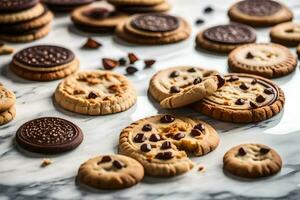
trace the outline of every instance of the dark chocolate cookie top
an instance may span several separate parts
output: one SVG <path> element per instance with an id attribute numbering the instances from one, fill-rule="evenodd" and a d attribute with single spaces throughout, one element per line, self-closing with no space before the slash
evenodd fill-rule
<path id="1" fill-rule="evenodd" d="M 203 32 L 203 34 L 205 38 L 214 42 L 229 44 L 241 44 L 254 42 L 256 39 L 256 34 L 254 29 L 249 26 L 241 24 L 235 23 L 231 23 L 233 24 L 215 26 L 208 29 Z"/>
<path id="2" fill-rule="evenodd" d="M 39 1 L 37 0 L 0 0 L 0 13 L 10 13 L 19 11 L 28 9 L 36 5 Z"/>
<path id="3" fill-rule="evenodd" d="M 32 120 L 26 123 L 19 128 L 17 132 L 16 139 L 17 143 L 22 147 L 30 151 L 41 153 L 59 153 L 67 151 L 75 148 L 83 141 L 83 136 L 82 132 L 79 127 L 72 123 L 66 120 L 60 118 L 50 117 L 45 117 Z"/>
<path id="4" fill-rule="evenodd" d="M 136 17 L 131 21 L 131 25 L 135 28 L 145 31 L 156 32 L 165 32 L 172 31 L 178 28 L 179 26 L 179 22 L 178 18 L 175 17 L 170 15 L 164 14 L 144 14 Z"/>
<path id="5" fill-rule="evenodd" d="M 47 68 L 54 67 L 66 64 L 72 61 L 75 57 L 75 56 L 71 50 L 62 47 L 49 45 L 40 45 L 38 46 L 34 46 L 24 49 L 19 52 L 14 56 L 14 60 L 25 65 L 32 67 Z"/>
<path id="6" fill-rule="evenodd" d="M 51 5 L 66 6 L 71 6 L 82 5 L 90 3 L 91 3 L 95 0 L 44 0 L 45 3 Z"/>
<path id="7" fill-rule="evenodd" d="M 245 14 L 247 14 L 253 16 L 268 16 L 272 15 L 277 12 L 282 8 L 282 5 L 279 3 L 275 1 L 271 0 L 245 0 L 240 2 L 239 2 L 237 6 L 238 9 Z"/>
<path id="8" fill-rule="evenodd" d="M 109 17 L 113 15 L 114 12 L 108 9 L 99 7 L 95 7 L 93 8 L 89 8 L 91 9 L 84 10 L 82 14 L 87 17 L 94 19 L 104 19 Z"/>

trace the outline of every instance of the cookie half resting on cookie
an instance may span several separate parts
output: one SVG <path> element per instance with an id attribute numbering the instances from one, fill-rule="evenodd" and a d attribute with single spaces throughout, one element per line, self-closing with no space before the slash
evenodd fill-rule
<path id="1" fill-rule="evenodd" d="M 224 86 L 218 90 L 212 95 L 203 99 L 202 101 L 198 102 L 194 105 L 195 109 L 213 118 L 224 121 L 239 123 L 247 123 L 263 121 L 272 117 L 279 113 L 283 108 L 285 101 L 284 93 L 275 83 L 268 79 L 258 76 L 247 74 L 229 74 L 225 76 L 226 82 Z"/>
<path id="2" fill-rule="evenodd" d="M 216 149 L 219 143 L 219 136 L 212 126 L 201 120 L 182 116 L 162 115 L 158 115 L 139 120 L 133 123 L 121 131 L 119 142 L 119 151 L 120 153 L 131 157 L 139 161 L 144 167 L 146 175 L 157 177 L 170 177 L 180 175 L 185 173 L 192 169 L 194 165 L 192 161 L 187 156 L 186 152 L 190 153 L 196 156 L 202 156 Z"/>
<path id="3" fill-rule="evenodd" d="M 176 108 L 185 106 L 198 101 L 204 98 L 204 97 L 212 95 L 218 88 L 222 87 L 225 82 L 225 80 L 219 75 L 217 71 L 211 70 L 206 70 L 202 68 L 185 66 L 183 67 L 175 67 L 162 70 L 158 72 L 151 78 L 149 87 L 149 91 L 152 96 L 156 101 L 160 102 L 161 107 L 166 108 Z"/>
<path id="4" fill-rule="evenodd" d="M 228 172 L 236 176 L 247 178 L 258 178 L 267 177 L 273 175 L 277 173 L 281 170 L 282 166 L 282 161 L 280 155 L 273 149 L 265 145 L 261 144 L 242 144 L 232 148 L 224 155 L 223 160 L 223 168 Z"/>
<path id="5" fill-rule="evenodd" d="M 231 6 L 228 12 L 228 16 L 232 21 L 250 25 L 255 27 L 264 26 L 270 26 L 278 24 L 284 22 L 291 21 L 293 18 L 293 14 L 289 8 L 282 4 L 277 1 L 269 0 L 244 0 L 238 2 Z"/>
<path id="6" fill-rule="evenodd" d="M 287 22 L 286 23 L 282 23 L 277 25 L 272 28 L 270 33 L 271 41 L 275 43 L 281 44 L 285 46 L 296 47 L 300 42 L 300 25 L 299 23 Z"/>
<path id="7" fill-rule="evenodd" d="M 116 33 L 119 38 L 130 43 L 143 44 L 149 45 L 162 44 L 167 44 L 179 42 L 186 39 L 190 36 L 191 30 L 189 25 L 184 19 L 170 15 L 165 14 L 153 13 L 148 14 L 135 15 L 130 18 L 123 23 L 122 23 L 117 26 Z"/>
<path id="8" fill-rule="evenodd" d="M 229 54 L 228 59 L 228 64 L 230 68 L 233 72 L 254 74 L 269 78 L 274 78 L 284 76 L 292 72 L 296 69 L 298 63 L 297 59 L 289 49 L 283 46 L 278 44 L 268 43 L 258 43 L 252 44 L 244 45 L 235 49 Z"/>
<path id="9" fill-rule="evenodd" d="M 170 10 L 170 4 L 164 0 L 152 1 L 134 1 L 121 0 L 123 1 L 117 0 L 109 0 L 108 2 L 112 4 L 116 7 L 117 10 L 130 13 L 145 13 L 164 12 Z"/>
<path id="10" fill-rule="evenodd" d="M 58 104 L 63 108 L 70 111 L 82 114 L 91 115 L 102 115 L 116 113 L 124 111 L 128 109 L 134 105 L 136 101 L 137 97 L 136 92 L 131 82 L 124 76 L 120 74 L 114 72 L 108 71 L 84 71 L 70 76 L 63 80 L 58 86 L 55 92 L 55 99 Z"/>
<path id="11" fill-rule="evenodd" d="M 52 10 L 56 12 L 68 12 L 74 10 L 75 8 L 83 6 L 94 2 L 94 0 L 43 0 L 44 3 Z"/>
<path id="12" fill-rule="evenodd" d="M 252 28 L 249 26 L 237 23 L 230 23 L 232 24 L 214 26 L 210 28 L 206 29 L 198 34 L 196 38 L 196 43 L 197 47 L 210 51 L 216 52 L 219 53 L 228 53 L 234 49 L 240 46 L 245 44 L 254 43 L 256 40 L 256 31 Z"/>
<path id="13" fill-rule="evenodd" d="M 71 50 L 63 47 L 50 45 L 39 45 L 23 49 L 14 55 L 13 59 L 10 65 L 11 70 L 16 74 L 21 77 L 29 80 L 40 81 L 50 81 L 63 78 L 73 73 L 78 70 L 79 66 L 79 61 Z"/>
<path id="14" fill-rule="evenodd" d="M 121 189 L 127 188 L 135 185 L 143 179 L 144 175 L 144 169 L 142 165 L 137 161 L 129 157 L 122 155 L 104 155 L 102 156 L 98 156 L 87 161 L 80 166 L 76 179 L 81 183 L 88 186 L 98 189 L 112 190 Z"/>
<path id="15" fill-rule="evenodd" d="M 16 113 L 16 108 L 15 104 L 16 100 L 15 94 L 11 91 L 7 89 L 0 83 L 0 126 L 5 124 L 9 122 L 15 117 Z"/>

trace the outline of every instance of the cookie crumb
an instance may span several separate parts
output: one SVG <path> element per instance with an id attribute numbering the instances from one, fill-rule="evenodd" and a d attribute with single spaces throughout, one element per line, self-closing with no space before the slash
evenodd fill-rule
<path id="1" fill-rule="evenodd" d="M 44 159 L 43 160 L 41 164 L 41 167 L 46 167 L 54 162 L 50 159 L 48 158 L 46 158 Z"/>
<path id="2" fill-rule="evenodd" d="M 205 167 L 201 165 L 198 167 L 198 171 L 200 172 L 204 172 L 205 171 Z"/>
<path id="3" fill-rule="evenodd" d="M 102 44 L 91 38 L 88 38 L 84 45 L 81 47 L 84 49 L 97 49 L 101 47 L 102 45 Z"/>
<path id="4" fill-rule="evenodd" d="M 0 43 L 0 55 L 8 55 L 13 53 L 14 52 L 14 48 L 6 45 L 4 43 Z"/>
<path id="5" fill-rule="evenodd" d="M 130 62 L 130 64 L 134 64 L 135 62 L 139 60 L 139 58 L 133 53 L 128 53 L 128 57 Z"/>

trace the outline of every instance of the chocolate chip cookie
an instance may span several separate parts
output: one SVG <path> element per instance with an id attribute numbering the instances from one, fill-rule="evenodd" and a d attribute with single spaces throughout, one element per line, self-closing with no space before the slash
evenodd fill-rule
<path id="1" fill-rule="evenodd" d="M 9 109 L 11 107 L 15 104 L 16 99 L 15 95 L 12 91 L 7 89 L 0 83 L 0 112 L 2 112 Z"/>
<path id="2" fill-rule="evenodd" d="M 161 107 L 166 108 L 176 108 L 185 106 L 200 100 L 207 96 L 213 94 L 218 88 L 222 87 L 225 81 L 221 76 L 219 76 L 217 71 L 211 70 L 206 70 L 201 68 L 185 66 L 186 67 L 175 67 L 162 70 L 158 72 L 151 78 L 149 88 L 150 93 L 156 101 L 160 102 Z"/>
<path id="3" fill-rule="evenodd" d="M 296 47 L 300 42 L 300 25 L 299 23 L 287 22 L 286 23 L 282 23 L 277 25 L 272 28 L 270 33 L 271 41 L 275 43 L 282 44 L 282 45 L 287 46 Z"/>
<path id="4" fill-rule="evenodd" d="M 206 115 L 219 120 L 240 123 L 246 123 L 263 121 L 272 117 L 279 113 L 283 108 L 285 100 L 284 93 L 275 83 L 268 79 L 258 76 L 247 74 L 229 74 L 225 76 L 226 81 L 225 85 L 218 90 L 212 95 L 195 104 L 194 107 L 199 111 Z"/>
<path id="5" fill-rule="evenodd" d="M 229 54 L 228 59 L 228 64 L 231 70 L 235 72 L 241 73 L 245 73 L 254 74 L 269 78 L 272 78 L 284 76 L 294 71 L 297 66 L 297 59 L 288 48 L 278 44 L 266 43 L 257 43 L 255 44 L 250 44 L 241 46 L 237 48 Z"/>
<path id="6" fill-rule="evenodd" d="M 225 170 L 234 175 L 247 178 L 258 178 L 265 177 L 273 175 L 277 173 L 281 170 L 282 165 L 282 161 L 280 155 L 273 149 L 265 145 L 261 144 L 242 144 L 232 148 L 224 155 L 223 162 L 223 166 Z"/>
<path id="7" fill-rule="evenodd" d="M 105 155 L 103 156 L 98 156 L 87 161 L 80 166 L 77 176 L 77 180 L 86 185 L 98 189 L 102 189 L 111 190 L 127 188 L 135 185 L 143 179 L 144 175 L 144 169 L 142 165 L 137 161 L 129 157 L 121 155 Z"/>
<path id="8" fill-rule="evenodd" d="M 168 177 L 180 175 L 187 172 L 193 168 L 193 163 L 187 156 L 186 151 L 196 156 L 202 156 L 214 150 L 219 145 L 219 137 L 215 129 L 202 120 L 189 118 L 188 117 L 167 115 L 158 115 L 138 120 L 130 125 L 121 132 L 119 142 L 119 152 L 138 160 L 144 167 L 146 175 L 157 177 Z"/>
<path id="9" fill-rule="evenodd" d="M 0 126 L 6 124 L 14 119 L 16 115 L 16 108 L 15 104 L 13 105 L 9 108 L 7 110 L 1 111 L 0 112 Z"/>
<path id="10" fill-rule="evenodd" d="M 241 24 L 235 23 L 230 23 L 232 24 L 224 25 L 220 25 L 209 28 L 199 33 L 196 38 L 196 43 L 197 47 L 205 49 L 211 51 L 219 53 L 228 53 L 234 49 L 244 44 L 253 43 L 256 41 L 256 31 L 252 28 L 249 26 Z"/>
<path id="11" fill-rule="evenodd" d="M 244 0 L 236 3 L 229 9 L 228 14 L 231 20 L 237 22 L 254 26 L 270 26 L 278 24 L 284 22 L 290 21 L 293 19 L 293 15 L 290 9 L 285 6 L 277 1 L 269 0 Z"/>
<path id="12" fill-rule="evenodd" d="M 133 86 L 129 80 L 124 76 L 120 74 L 114 72 L 108 71 L 101 71 L 83 71 L 76 74 L 70 76 L 63 80 L 58 86 L 55 93 L 55 99 L 58 104 L 63 108 L 70 111 L 82 114 L 91 115 L 102 115 L 115 113 L 124 111 L 128 109 L 133 106 L 136 101 L 137 97 L 136 92 Z"/>

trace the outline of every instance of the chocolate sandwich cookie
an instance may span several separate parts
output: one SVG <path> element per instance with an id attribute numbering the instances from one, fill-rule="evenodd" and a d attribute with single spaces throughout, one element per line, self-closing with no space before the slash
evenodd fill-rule
<path id="1" fill-rule="evenodd" d="M 39 45 L 37 46 L 33 46 L 22 50 L 14 55 L 13 59 L 10 65 L 13 72 L 19 76 L 26 79 L 38 81 L 49 81 L 59 79 L 67 76 L 75 72 L 79 67 L 79 62 L 72 51 L 63 47 L 50 45 Z"/>
<path id="2" fill-rule="evenodd" d="M 270 0 L 244 0 L 236 3 L 229 9 L 228 14 L 231 20 L 237 22 L 254 26 L 270 26 L 284 22 L 290 21 L 294 18 L 291 10 L 282 4 L 276 1 Z"/>
<path id="3" fill-rule="evenodd" d="M 29 151 L 39 153 L 48 154 L 52 154 L 61 153 L 75 149 L 76 147 L 80 145 L 83 139 L 83 134 L 80 128 L 71 122 L 64 119 L 53 117 L 44 117 L 29 121 L 24 124 L 17 130 L 16 137 L 16 141 L 19 146 Z"/>
<path id="4" fill-rule="evenodd" d="M 94 0 L 43 0 L 43 1 L 51 10 L 61 12 L 67 12 L 72 10 L 78 7 L 86 5 L 94 2 Z"/>
<path id="5" fill-rule="evenodd" d="M 108 0 L 108 2 L 116 6 L 130 5 L 133 6 L 152 6 L 163 3 L 165 1 L 163 0 Z"/>
<path id="6" fill-rule="evenodd" d="M 164 44 L 175 43 L 187 39 L 190 35 L 191 30 L 187 22 L 181 18 L 170 15 L 157 13 L 152 13 L 150 14 L 146 14 L 136 15 L 130 18 L 123 23 L 118 25 L 116 31 L 117 36 L 122 39 L 128 42 L 140 44 L 147 44 L 151 45 L 158 44 Z"/>
<path id="7" fill-rule="evenodd" d="M 35 6 L 40 1 L 36 0 L 1 0 L 0 3 L 0 13 L 14 13 L 29 9 Z"/>
<path id="8" fill-rule="evenodd" d="M 165 2 L 155 5 L 148 6 L 134 5 L 124 5 L 116 6 L 116 9 L 123 12 L 135 14 L 133 13 L 150 13 L 161 12 L 165 12 L 169 10 L 170 10 L 171 7 L 169 3 L 164 1 Z"/>
<path id="9" fill-rule="evenodd" d="M 287 22 L 286 23 L 282 23 L 277 25 L 272 28 L 270 33 L 271 41 L 275 43 L 282 44 L 282 45 L 287 46 L 296 47 L 300 42 L 300 25 L 299 23 Z"/>
<path id="10" fill-rule="evenodd" d="M 284 76 L 292 72 L 296 69 L 297 65 L 297 59 L 288 48 L 278 44 L 266 43 L 258 43 L 254 44 L 250 44 L 241 46 L 237 48 L 229 54 L 228 59 L 228 64 L 231 70 L 235 72 L 241 73 L 245 73 L 254 74 L 269 78 L 272 78 Z"/>
<path id="11" fill-rule="evenodd" d="M 197 35 L 196 40 L 197 47 L 199 47 L 207 50 L 216 52 L 221 53 L 228 53 L 234 49 L 244 44 L 253 43 L 256 41 L 256 33 L 254 29 L 249 26 L 241 24 L 235 23 L 230 23 L 232 24 L 224 25 L 220 25 L 209 28 L 201 32 Z"/>
<path id="12" fill-rule="evenodd" d="M 258 76 L 247 74 L 229 74 L 225 76 L 226 84 L 210 96 L 195 104 L 194 107 L 199 111 L 206 115 L 219 120 L 240 123 L 247 123 L 263 121 L 272 117 L 279 113 L 283 109 L 285 101 L 285 97 L 283 92 L 275 83 L 268 79 Z"/>

